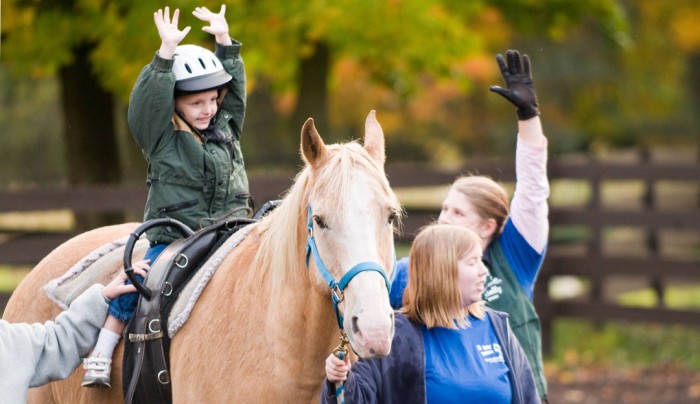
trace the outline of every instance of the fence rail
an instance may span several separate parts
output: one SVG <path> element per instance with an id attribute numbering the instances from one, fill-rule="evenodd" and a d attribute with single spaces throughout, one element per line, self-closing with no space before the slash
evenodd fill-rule
<path id="1" fill-rule="evenodd" d="M 633 163 L 619 163 L 586 159 L 575 161 L 551 160 L 548 169 L 551 184 L 561 180 L 584 181 L 590 192 L 590 199 L 575 207 L 551 205 L 550 220 L 552 230 L 574 226 L 583 228 L 586 236 L 575 240 L 550 240 L 549 252 L 537 283 L 535 302 L 542 321 L 544 349 L 548 352 L 551 348 L 551 322 L 558 317 L 584 317 L 600 321 L 613 320 L 647 321 L 699 325 L 700 310 L 666 308 L 664 299 L 667 282 L 671 279 L 700 283 L 700 165 L 696 162 L 657 163 L 642 159 Z M 139 217 L 146 197 L 146 188 L 142 185 L 117 185 L 0 192 L 0 213 L 68 209 L 76 213 L 130 213 Z M 514 162 L 499 160 L 472 161 L 466 170 L 444 170 L 417 165 L 389 166 L 386 171 L 393 188 L 449 185 L 459 173 L 476 173 L 490 176 L 496 180 L 506 183 L 514 181 Z M 28 233 L 0 230 L 0 264 L 34 265 L 54 248 L 74 235 L 70 233 Z M 624 276 L 642 278 L 657 294 L 657 305 L 651 308 L 627 307 L 607 298 L 606 290 L 608 278 Z M 277 199 L 292 184 L 294 172 L 250 176 L 251 192 L 259 206 L 266 200 Z M 611 182 L 631 180 L 642 183 L 643 191 L 635 203 L 611 206 L 603 200 L 603 187 Z M 590 286 L 587 294 L 572 299 L 558 300 L 549 295 L 549 283 L 558 276 L 573 276 L 588 279 Z M 440 208 L 408 208 L 399 241 L 409 242 L 419 228 L 437 217 Z M 643 234 L 643 245 L 635 252 L 615 247 L 605 234 L 615 228 L 633 228 L 636 234 Z M 686 191 L 681 202 L 675 199 L 672 209 L 659 206 L 659 183 L 677 183 Z M 689 252 L 673 255 L 664 253 L 662 235 L 682 232 L 682 238 L 689 241 Z M 4 308 L 8 296 L 0 294 L 0 309 Z"/>

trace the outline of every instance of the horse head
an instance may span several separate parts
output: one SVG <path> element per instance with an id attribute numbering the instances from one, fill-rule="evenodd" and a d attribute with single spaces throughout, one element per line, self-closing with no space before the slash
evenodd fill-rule
<path id="1" fill-rule="evenodd" d="M 362 358 L 388 355 L 394 331 L 393 311 L 389 304 L 388 291 L 395 262 L 393 235 L 395 222 L 401 213 L 400 205 L 388 182 L 384 171 L 385 153 L 383 131 L 376 118 L 373 110 L 366 118 L 364 147 L 355 142 L 339 145 L 326 145 L 316 130 L 312 119 L 307 120 L 302 129 L 301 150 L 308 172 L 307 263 L 312 283 L 322 293 L 331 297 L 339 325 L 345 332 L 354 351 Z"/>

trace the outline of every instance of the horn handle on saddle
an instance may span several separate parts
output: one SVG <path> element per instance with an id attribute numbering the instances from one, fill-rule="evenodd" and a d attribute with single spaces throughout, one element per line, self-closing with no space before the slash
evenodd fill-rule
<path id="1" fill-rule="evenodd" d="M 150 300 L 153 292 L 141 282 L 137 278 L 131 265 L 134 246 L 143 233 L 152 228 L 157 227 L 173 227 L 184 237 L 189 237 L 195 232 L 183 223 L 171 218 L 160 218 L 150 220 L 142 224 L 131 233 L 125 247 L 123 263 L 124 271 L 131 282 L 137 290 L 145 299 Z"/>

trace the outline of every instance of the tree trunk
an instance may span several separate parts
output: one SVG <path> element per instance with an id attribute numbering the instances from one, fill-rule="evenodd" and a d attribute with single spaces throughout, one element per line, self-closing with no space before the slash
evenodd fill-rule
<path id="1" fill-rule="evenodd" d="M 82 45 L 74 49 L 75 60 L 72 64 L 61 68 L 59 74 L 61 85 L 61 99 L 64 112 L 64 132 L 70 185 L 119 183 L 121 179 L 118 156 L 118 150 L 114 118 L 114 104 L 112 96 L 100 86 L 89 62 L 89 54 L 94 45 Z M 90 214 L 76 215 L 77 230 L 82 231 L 105 225 L 123 221 L 122 215 Z"/>
<path id="2" fill-rule="evenodd" d="M 275 109 L 273 99 L 273 92 L 271 82 L 263 77 L 257 77 L 255 90 L 248 93 L 245 123 L 242 136 L 242 146 L 247 168 L 256 168 L 260 166 L 279 166 L 296 167 L 300 162 L 298 153 L 299 143 L 299 136 L 301 125 L 289 127 L 288 117 L 282 117 Z M 261 203 L 265 201 L 255 201 Z"/>
<path id="3" fill-rule="evenodd" d="M 321 135 L 325 138 L 331 141 L 336 141 L 329 132 L 327 112 L 327 87 L 330 65 L 330 51 L 328 47 L 325 43 L 317 43 L 313 53 L 300 61 L 299 73 L 298 77 L 299 87 L 297 103 L 291 125 L 300 129 L 305 121 L 310 117 L 314 119 L 315 125 Z"/>

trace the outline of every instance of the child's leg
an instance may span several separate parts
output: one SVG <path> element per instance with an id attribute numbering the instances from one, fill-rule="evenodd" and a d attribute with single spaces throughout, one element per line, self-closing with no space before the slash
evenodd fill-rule
<path id="1" fill-rule="evenodd" d="M 84 367 L 87 371 L 84 376 L 82 385 L 88 387 L 111 387 L 110 377 L 111 373 L 111 360 L 114 350 L 120 339 L 126 325 L 132 316 L 136 308 L 139 296 L 138 292 L 122 294 L 110 303 L 107 318 L 99 334 L 97 343 L 90 356 L 84 360 Z M 165 248 L 167 244 L 157 244 L 147 249 L 144 259 L 149 261 L 152 265 L 155 260 Z M 139 282 L 143 282 L 143 277 L 136 275 Z"/>
<path id="2" fill-rule="evenodd" d="M 119 320 L 115 317 L 109 314 L 104 325 L 100 332 L 97 342 L 92 352 L 91 356 L 97 356 L 105 358 L 111 358 L 114 350 L 120 339 L 126 323 Z"/>
<path id="3" fill-rule="evenodd" d="M 127 322 L 133 313 L 138 301 L 138 294 L 137 292 L 122 295 L 112 301 L 109 307 L 109 314 L 98 337 L 98 340 L 90 356 L 84 360 L 83 367 L 86 371 L 83 378 L 82 386 L 87 387 L 92 387 L 111 388 L 111 365 L 113 352 L 120 339 Z"/>

